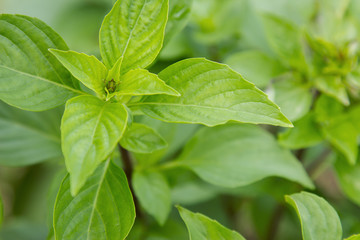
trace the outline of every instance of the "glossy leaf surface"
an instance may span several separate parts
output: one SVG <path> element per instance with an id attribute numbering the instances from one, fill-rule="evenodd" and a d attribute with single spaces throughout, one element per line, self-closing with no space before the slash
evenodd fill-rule
<path id="1" fill-rule="evenodd" d="M 306 192 L 296 193 L 297 194 L 287 195 L 285 198 L 286 200 L 296 211 L 300 220 L 302 230 L 303 240 L 317 240 L 321 239 L 334 240 L 340 240 L 342 236 L 342 229 L 341 225 L 340 220 L 336 212 L 329 203 L 322 198 L 314 194 L 308 193 Z"/>
<path id="2" fill-rule="evenodd" d="M 100 32 L 100 51 L 105 65 L 110 69 L 120 57 L 123 56 L 123 60 L 121 72 L 125 73 L 131 69 L 140 68 L 144 68 L 151 64 L 159 53 L 163 43 L 165 28 L 168 16 L 168 0 L 118 0 L 108 15 L 104 19 Z"/>
<path id="3" fill-rule="evenodd" d="M 78 83 L 53 55 L 47 49 L 52 48 L 67 50 L 67 46 L 60 36 L 44 23 L 38 19 L 20 15 L 0 14 L 0 99 L 11 105 L 27 110 L 36 111 L 43 111 L 64 104 L 66 100 L 79 94 L 81 94 Z"/>
<path id="4" fill-rule="evenodd" d="M 107 159 L 105 163 L 101 164 L 92 176 L 88 180 L 77 196 L 73 197 L 70 192 L 70 179 L 68 175 L 61 185 L 55 205 L 54 217 L 55 240 L 67 239 L 90 240 L 106 239 L 109 240 L 124 240 L 128 234 L 135 220 L 135 209 L 131 193 L 123 170 Z"/>
<path id="5" fill-rule="evenodd" d="M 238 233 L 227 228 L 223 226 L 216 221 L 209 218 L 199 213 L 194 213 L 182 207 L 178 206 L 178 209 L 180 214 L 188 229 L 190 237 L 190 240 L 217 240 L 221 239 L 228 240 L 245 240 L 245 238 Z"/>
<path id="6" fill-rule="evenodd" d="M 62 139 L 62 148 L 65 158 L 66 166 L 70 174 L 71 184 L 71 191 L 73 195 L 77 193 L 83 185 L 88 177 L 92 174 L 99 164 L 111 153 L 122 136 L 125 130 L 127 124 L 128 114 L 124 106 L 119 103 L 104 102 L 93 96 L 79 96 L 67 102 L 64 115 L 62 121 L 61 129 Z"/>
<path id="7" fill-rule="evenodd" d="M 162 71 L 159 75 L 166 83 L 178 91 L 182 96 L 176 97 L 161 95 L 150 96 L 145 98 L 142 102 L 134 105 L 148 115 L 154 118 L 169 122 L 198 123 L 209 126 L 213 126 L 225 123 L 232 120 L 249 123 L 260 123 L 277 125 L 289 127 L 291 124 L 280 111 L 278 106 L 271 102 L 263 92 L 258 89 L 252 84 L 244 80 L 241 75 L 235 72 L 225 65 L 199 58 L 194 58 L 181 61 L 174 64 Z"/>

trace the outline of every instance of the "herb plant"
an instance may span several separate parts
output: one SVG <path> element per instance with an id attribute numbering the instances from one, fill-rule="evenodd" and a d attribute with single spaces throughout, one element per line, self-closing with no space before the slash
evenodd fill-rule
<path id="1" fill-rule="evenodd" d="M 162 65 L 163 58 L 178 54 L 170 51 L 190 17 L 191 1 L 170 0 L 117 0 L 102 22 L 99 34 L 99 57 L 70 50 L 60 35 L 39 19 L 22 15 L 0 14 L 0 123 L 0 166 L 26 166 L 52 159 L 61 166 L 65 162 L 66 174 L 60 183 L 56 175 L 52 190 L 57 193 L 50 202 L 49 239 L 61 240 L 90 239 L 122 240 L 127 239 L 185 239 L 175 219 L 181 217 L 187 228 L 191 240 L 244 239 L 275 239 L 280 218 L 298 216 L 303 240 L 344 240 L 342 224 L 336 210 L 325 199 L 318 187 L 317 177 L 326 166 L 334 166 L 338 181 L 347 197 L 356 204 L 360 203 L 358 153 L 358 140 L 360 126 L 358 53 L 356 33 L 331 38 L 334 34 L 326 32 L 318 35 L 316 30 L 345 26 L 352 15 L 347 13 L 350 1 L 340 6 L 330 4 L 337 12 L 335 20 L 324 9 L 313 9 L 317 16 L 326 20 L 313 22 L 310 16 L 304 20 L 304 29 L 287 17 L 266 13 L 259 18 L 251 1 L 196 1 L 193 11 L 204 4 L 219 24 L 236 14 L 236 24 L 220 27 L 213 25 L 199 13 L 190 24 L 194 27 L 187 32 L 195 54 L 199 45 L 209 46 L 203 55 L 211 59 L 197 57 L 183 59 Z M 185 208 L 213 199 L 217 200 L 219 195 L 223 204 L 213 204 L 224 207 L 230 223 L 222 224 L 203 214 Z M 237 222 L 240 195 L 245 203 L 250 199 L 256 237 Z M 222 54 L 224 46 L 233 45 L 237 40 L 252 50 Z M 0 195 L 0 226 L 3 219 L 3 205 Z M 360 232 L 360 226 L 345 231 L 352 234 Z M 234 10 L 239 6 L 243 9 L 240 17 Z M 270 211 L 273 217 L 259 220 Z M 360 239 L 360 235 L 353 235 L 346 240 Z M 224 40 L 223 35 L 232 37 L 231 43 Z M 290 210 L 284 215 L 286 201 Z M 172 212 L 175 206 L 179 214 L 175 216 Z"/>

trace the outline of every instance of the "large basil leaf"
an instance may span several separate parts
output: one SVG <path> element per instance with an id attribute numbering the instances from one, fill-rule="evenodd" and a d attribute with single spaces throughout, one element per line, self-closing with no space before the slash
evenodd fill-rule
<path id="1" fill-rule="evenodd" d="M 151 64 L 159 53 L 163 43 L 165 28 L 168 16 L 168 0 L 118 0 L 111 11 L 105 18 L 100 30 L 100 47 L 101 55 L 106 66 L 110 69 L 120 57 L 123 56 L 123 62 L 121 68 L 121 72 L 126 73 L 129 69 L 144 68 Z"/>
<path id="2" fill-rule="evenodd" d="M 55 205 L 54 216 L 54 227 L 55 239 L 59 240 L 68 239 L 76 239 L 81 240 L 96 239 L 119 240 L 125 239 L 133 225 L 135 218 L 135 209 L 131 193 L 123 170 L 107 159 L 105 163 L 101 164 L 92 176 L 88 180 L 77 196 L 73 197 L 70 192 L 70 176 L 66 177 L 61 185 Z"/>
<path id="3" fill-rule="evenodd" d="M 222 124 L 232 120 L 249 123 L 260 123 L 284 126 L 288 127 L 292 125 L 280 111 L 278 106 L 271 102 L 266 95 L 252 84 L 243 79 L 240 74 L 236 73 L 227 66 L 201 58 L 195 58 L 181 61 L 174 64 L 162 71 L 159 75 L 166 83 L 178 91 L 182 96 L 176 97 L 161 95 L 156 95 L 147 97 L 140 103 L 133 104 L 132 107 L 138 107 L 146 114 L 157 119 L 169 122 L 196 123 L 212 126 Z"/>
<path id="4" fill-rule="evenodd" d="M 305 240 L 317 240 L 321 239 L 332 240 L 340 240 L 342 236 L 342 229 L 341 225 L 340 220 L 336 212 L 329 203 L 325 200 L 317 195 L 305 192 L 293 194 L 285 197 L 286 201 L 295 209 L 299 217 L 301 225 L 303 238 Z"/>
<path id="5" fill-rule="evenodd" d="M 61 129 L 62 139 L 62 149 L 64 154 L 66 166 L 70 174 L 71 184 L 71 191 L 74 196 L 83 185 L 87 179 L 101 162 L 110 154 L 124 133 L 127 124 L 128 114 L 124 106 L 119 103 L 104 102 L 93 96 L 79 96 L 68 101 L 66 105 L 65 112 L 62 121 Z"/>
<path id="6" fill-rule="evenodd" d="M 0 165 L 11 166 L 23 166 L 38 163 L 46 160 L 62 158 L 62 155 L 60 141 L 60 121 L 62 114 L 62 108 L 37 113 L 25 111 L 11 107 L 5 103 L 0 101 Z"/>
<path id="7" fill-rule="evenodd" d="M 163 225 L 165 222 L 170 212 L 171 208 L 171 199 L 170 188 L 168 183 L 166 179 L 161 173 L 153 171 L 136 171 L 133 176 L 133 186 L 135 193 L 144 209 L 156 219 L 159 224 Z"/>
<path id="8" fill-rule="evenodd" d="M 105 82 L 107 75 L 107 70 L 105 66 L 94 56 L 89 56 L 83 53 L 79 53 L 72 51 L 64 51 L 52 49 L 49 51 L 57 57 L 57 58 L 72 74 L 75 77 L 80 81 L 87 87 L 91 89 L 101 97 L 105 98 Z"/>
<path id="9" fill-rule="evenodd" d="M 20 15 L 0 14 L 0 99 L 11 105 L 27 110 L 36 111 L 43 111 L 64 104 L 67 99 L 82 93 L 79 89 L 78 83 L 53 55 L 47 50 L 51 48 L 66 50 L 68 49 L 61 37 L 48 26 L 38 19 Z"/>
<path id="10" fill-rule="evenodd" d="M 245 240 L 245 238 L 238 233 L 227 228 L 223 226 L 216 221 L 205 216 L 199 213 L 194 213 L 182 207 L 178 206 L 178 208 L 180 214 L 188 229 L 190 237 L 190 240 L 217 240 L 221 239 L 228 240 Z"/>
<path id="11" fill-rule="evenodd" d="M 1 227 L 3 220 L 4 216 L 4 212 L 2 198 L 0 193 L 0 227 Z"/>
<path id="12" fill-rule="evenodd" d="M 279 146 L 273 136 L 258 126 L 233 124 L 235 125 L 225 125 L 212 128 L 204 128 L 197 132 L 193 138 L 188 142 L 175 164 L 188 167 L 207 182 L 224 187 L 235 187 L 244 186 L 270 176 L 276 176 L 285 178 L 299 183 L 309 188 L 313 188 L 313 185 L 299 161 L 293 156 L 289 150 L 284 149 Z"/>

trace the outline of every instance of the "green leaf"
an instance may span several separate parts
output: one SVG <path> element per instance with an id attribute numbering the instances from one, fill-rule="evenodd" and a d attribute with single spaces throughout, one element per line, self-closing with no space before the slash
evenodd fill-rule
<path id="1" fill-rule="evenodd" d="M 60 141 L 60 122 L 63 110 L 64 109 L 56 109 L 44 112 L 37 113 L 25 111 L 11 107 L 5 103 L 0 101 L 0 165 L 11 166 L 24 166 L 33 164 L 52 159 L 60 159 L 62 156 Z"/>
<path id="2" fill-rule="evenodd" d="M 27 110 L 36 111 L 41 111 L 53 108 L 63 104 L 70 98 L 82 93 L 79 89 L 78 83 L 53 55 L 48 52 L 48 48 L 53 48 L 66 50 L 68 49 L 61 37 L 48 26 L 38 19 L 20 15 L 0 14 L 0 50 L 3 54 L 0 54 L 0 99 L 11 105 Z"/>
<path id="3" fill-rule="evenodd" d="M 328 95 L 332 97 L 333 97 L 346 106 L 350 104 L 348 95 L 346 91 L 346 87 L 339 76 L 322 76 L 315 79 L 315 84 L 318 89 Z"/>
<path id="4" fill-rule="evenodd" d="M 135 209 L 132 196 L 123 170 L 108 160 L 100 165 L 93 175 L 89 178 L 84 186 L 76 197 L 72 197 L 70 193 L 70 180 L 69 175 L 65 178 L 60 188 L 55 205 L 54 216 L 54 221 L 55 239 L 76 239 L 81 240 L 96 239 L 119 240 L 125 239 L 133 225 L 135 218 Z"/>
<path id="5" fill-rule="evenodd" d="M 306 63 L 304 55 L 303 50 L 301 39 L 301 33 L 299 29 L 290 23 L 285 20 L 270 14 L 266 14 L 264 17 L 264 24 L 268 41 L 270 45 L 274 51 L 285 65 L 289 67 L 293 67 L 299 70 L 306 70 Z"/>
<path id="6" fill-rule="evenodd" d="M 309 113 L 302 118 L 295 122 L 294 123 L 294 128 L 288 129 L 284 132 L 280 133 L 278 138 L 280 145 L 290 149 L 296 149 L 307 148 L 315 145 L 321 142 L 324 138 L 320 129 L 320 126 L 316 123 L 315 118 L 313 113 Z"/>
<path id="7" fill-rule="evenodd" d="M 221 239 L 226 240 L 245 240 L 245 238 L 238 233 L 227 228 L 220 224 L 215 220 L 211 219 L 204 215 L 199 213 L 194 213 L 184 208 L 177 206 L 179 212 L 181 217 L 185 223 L 187 227 L 190 236 L 190 240 L 217 240 Z"/>
<path id="8" fill-rule="evenodd" d="M 144 209 L 151 215 L 155 218 L 160 225 L 164 224 L 170 212 L 171 208 L 171 199 L 170 188 L 166 179 L 161 173 L 153 171 L 135 171 L 133 177 L 133 186 L 135 193 Z"/>
<path id="9" fill-rule="evenodd" d="M 288 79 L 287 76 L 284 80 L 275 82 L 273 86 L 274 90 L 274 102 L 279 106 L 281 110 L 287 118 L 291 121 L 295 121 L 303 117 L 310 109 L 312 102 L 312 95 L 309 88 L 295 78 L 297 76 L 290 75 Z"/>
<path id="10" fill-rule="evenodd" d="M 121 138 L 125 130 L 128 119 L 128 114 L 124 106 L 119 103 L 104 102 L 93 96 L 80 96 L 67 101 L 64 115 L 62 119 L 61 129 L 62 141 L 62 148 L 64 155 L 67 169 L 70 174 L 71 184 L 71 192 L 74 196 L 85 183 L 87 178 L 92 174 L 97 167 L 112 151 Z"/>
<path id="11" fill-rule="evenodd" d="M 78 53 L 74 51 L 63 51 L 52 49 L 48 50 L 56 56 L 59 61 L 71 72 L 73 76 L 83 83 L 84 85 L 92 90 L 97 93 L 99 97 L 104 98 L 105 96 L 105 82 L 107 74 L 107 70 L 105 66 L 94 56 L 89 56 L 83 53 Z"/>
<path id="12" fill-rule="evenodd" d="M 163 43 L 165 28 L 168 16 L 168 0 L 118 0 L 111 11 L 105 18 L 100 30 L 100 47 L 101 55 L 106 66 L 110 69 L 120 57 L 123 56 L 123 62 L 121 68 L 122 74 L 132 69 L 139 68 L 144 68 L 151 64 L 159 53 Z"/>
<path id="13" fill-rule="evenodd" d="M 165 148 L 167 145 L 166 141 L 153 129 L 143 124 L 133 123 L 127 130 L 122 138 L 120 142 L 121 146 L 128 150 L 132 152 L 141 153 L 151 153 L 158 150 Z"/>
<path id="14" fill-rule="evenodd" d="M 297 182 L 309 188 L 313 188 L 313 185 L 302 166 L 289 150 L 284 149 L 279 146 L 273 136 L 258 126 L 233 124 L 235 125 L 225 125 L 212 128 L 203 128 L 197 132 L 193 138 L 189 141 L 175 163 L 181 166 L 188 167 L 204 180 L 212 184 L 224 187 L 237 187 L 247 185 L 270 176 L 276 176 Z"/>
<path id="15" fill-rule="evenodd" d="M 340 220 L 335 210 L 322 198 L 314 194 L 306 192 L 303 192 L 285 196 L 285 201 L 289 204 L 295 209 L 300 220 L 302 230 L 303 240 L 317 240 L 321 239 L 332 240 L 340 240 L 342 236 L 342 229 L 341 225 Z"/>
<path id="16" fill-rule="evenodd" d="M 345 156 L 349 163 L 353 165 L 356 161 L 358 154 L 358 146 L 357 139 L 359 135 L 359 130 L 356 124 L 353 120 L 349 114 L 344 113 L 340 115 L 335 117 L 334 117 L 327 122 L 323 124 L 322 130 L 323 134 L 328 141 Z"/>
<path id="17" fill-rule="evenodd" d="M 353 235 L 348 238 L 344 239 L 345 240 L 360 240 L 360 234 L 355 234 L 357 235 Z"/>
<path id="18" fill-rule="evenodd" d="M 184 28 L 189 19 L 191 15 L 191 8 L 193 1 L 194 0 L 171 0 L 170 2 L 169 11 L 169 15 L 166 27 L 166 32 L 164 41 L 164 45 L 165 45 L 178 33 Z"/>
<path id="19" fill-rule="evenodd" d="M 283 67 L 281 65 L 278 61 L 274 59 L 269 57 L 260 51 L 256 50 L 250 50 L 241 52 L 231 55 L 225 59 L 225 63 L 242 75 L 245 79 L 253 83 L 258 87 L 266 87 L 272 78 L 273 78 L 283 71 Z"/>
<path id="20" fill-rule="evenodd" d="M 167 122 L 196 123 L 212 126 L 223 124 L 231 120 L 249 123 L 260 123 L 284 126 L 288 127 L 292 125 L 283 115 L 280 111 L 278 106 L 271 102 L 266 95 L 252 84 L 243 79 L 240 74 L 235 72 L 225 65 L 199 58 L 194 58 L 181 61 L 174 64 L 162 71 L 158 76 L 182 95 L 179 97 L 160 95 L 148 96 L 140 103 L 133 104 L 133 107 L 139 107 L 143 112 L 151 117 Z"/>
<path id="21" fill-rule="evenodd" d="M 358 205 L 360 206 L 360 162 L 358 161 L 356 165 L 351 165 L 343 159 L 339 157 L 336 161 L 335 166 L 335 168 L 341 188 L 348 198 Z"/>
<path id="22" fill-rule="evenodd" d="M 3 222 L 4 214 L 3 200 L 2 202 L 1 192 L 0 195 L 0 228 Z"/>
<path id="23" fill-rule="evenodd" d="M 163 94 L 175 96 L 181 96 L 176 90 L 169 86 L 155 74 L 151 73 L 144 69 L 135 69 L 128 72 L 121 78 L 121 81 L 118 92 L 117 90 L 115 94 L 118 95 L 130 95 L 134 96 L 139 95 L 148 95 Z"/>

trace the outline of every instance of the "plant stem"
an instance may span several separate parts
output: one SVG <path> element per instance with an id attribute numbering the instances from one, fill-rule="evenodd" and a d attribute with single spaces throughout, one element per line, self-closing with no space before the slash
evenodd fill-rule
<path id="1" fill-rule="evenodd" d="M 133 198 L 137 217 L 144 222 L 145 222 L 145 219 L 143 213 L 141 212 L 139 202 L 137 198 L 133 189 L 132 180 L 133 171 L 134 169 L 131 157 L 129 152 L 118 144 L 118 146 L 120 153 L 123 165 L 123 168 L 126 176 L 128 180 L 129 187 L 131 191 Z"/>

